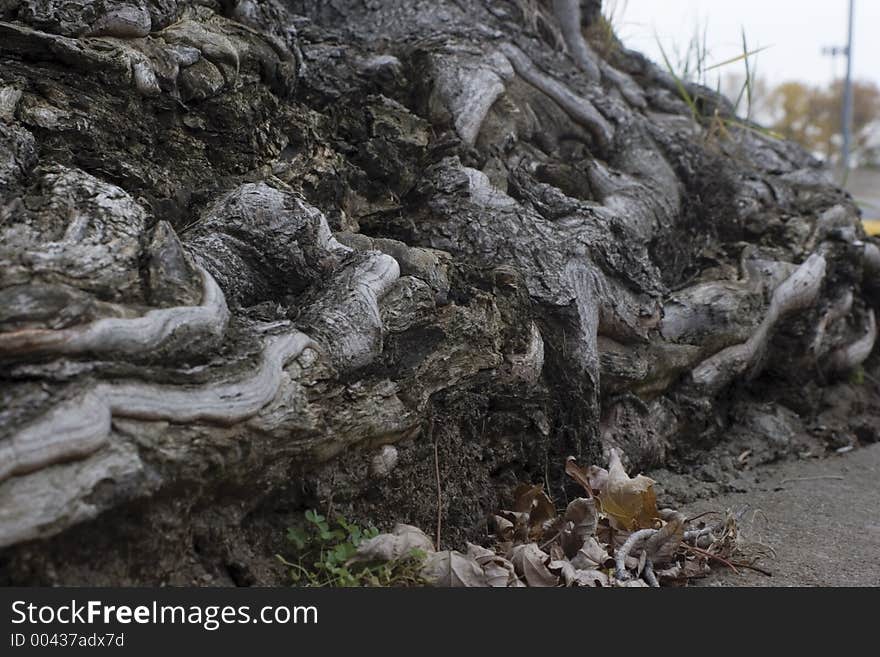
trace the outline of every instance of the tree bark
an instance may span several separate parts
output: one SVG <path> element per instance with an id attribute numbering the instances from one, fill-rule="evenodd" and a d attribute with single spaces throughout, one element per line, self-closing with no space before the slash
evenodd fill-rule
<path id="1" fill-rule="evenodd" d="M 521 0 L 268 0 L 6 0 L 0 3 L 0 548 L 0 580 L 10 583 L 279 583 L 285 574 L 273 561 L 287 524 L 309 507 L 342 511 L 358 519 L 434 526 L 441 513 L 444 544 L 475 538 L 516 479 L 544 480 L 554 495 L 565 496 L 564 457 L 597 461 L 617 446 L 632 470 L 678 464 L 735 432 L 785 424 L 769 441 L 814 428 L 854 433 L 879 424 L 880 406 L 847 377 L 860 367 L 875 373 L 880 250 L 862 231 L 856 206 L 812 156 L 735 119 L 729 103 L 709 90 L 687 85 L 700 113 L 694 116 L 671 76 L 603 31 L 596 2 Z M 438 506 L 434 470 L 443 472 Z"/>

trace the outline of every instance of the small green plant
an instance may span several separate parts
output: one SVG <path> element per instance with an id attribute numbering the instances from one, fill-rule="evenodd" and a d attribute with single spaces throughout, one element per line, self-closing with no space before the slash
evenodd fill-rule
<path id="1" fill-rule="evenodd" d="M 331 520 L 313 510 L 305 512 L 305 525 L 288 528 L 286 538 L 292 545 L 296 553 L 295 561 L 276 555 L 280 562 L 289 567 L 292 580 L 295 585 L 320 587 L 403 586 L 418 586 L 426 583 L 419 572 L 427 554 L 415 549 L 408 557 L 377 565 L 351 563 L 361 542 L 379 535 L 378 530 L 372 526 L 364 528 L 338 514 Z"/>
<path id="2" fill-rule="evenodd" d="M 850 383 L 854 385 L 864 385 L 866 377 L 866 373 L 863 367 L 860 365 L 851 371 L 850 376 Z"/>

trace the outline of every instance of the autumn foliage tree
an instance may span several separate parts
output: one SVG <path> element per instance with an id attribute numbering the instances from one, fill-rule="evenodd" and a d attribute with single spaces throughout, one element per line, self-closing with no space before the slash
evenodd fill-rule
<path id="1" fill-rule="evenodd" d="M 841 144 L 841 124 L 843 93 L 843 80 L 838 80 L 825 87 L 811 86 L 799 81 L 791 81 L 780 84 L 768 94 L 764 108 L 773 129 L 785 137 L 796 141 L 812 152 L 831 160 L 837 157 Z M 864 164 L 880 164 L 880 154 L 877 143 L 872 143 L 872 137 L 880 120 L 880 89 L 876 84 L 866 81 L 856 81 L 853 85 L 853 151 L 857 162 Z"/>

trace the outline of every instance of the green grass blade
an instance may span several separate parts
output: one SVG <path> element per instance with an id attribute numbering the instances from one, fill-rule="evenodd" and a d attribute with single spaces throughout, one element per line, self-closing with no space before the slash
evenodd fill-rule
<path id="1" fill-rule="evenodd" d="M 694 120 L 698 120 L 699 112 L 694 100 L 688 92 L 682 80 L 675 71 L 657 34 L 655 37 L 666 67 L 668 71 L 673 78 L 680 95 L 689 107 L 692 113 Z"/>
<path id="2" fill-rule="evenodd" d="M 731 58 L 710 66 L 705 69 L 708 71 L 719 68 L 744 60 L 747 62 L 748 58 L 772 47 L 772 45 L 762 47 L 749 51 L 743 52 L 743 53 Z"/>

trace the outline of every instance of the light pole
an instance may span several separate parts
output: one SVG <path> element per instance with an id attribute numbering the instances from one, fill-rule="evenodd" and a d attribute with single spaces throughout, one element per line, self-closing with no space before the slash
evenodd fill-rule
<path id="1" fill-rule="evenodd" d="M 852 77 L 853 31 L 854 13 L 854 0 L 849 0 L 847 42 L 846 47 L 826 47 L 821 50 L 823 54 L 835 57 L 842 55 L 846 57 L 846 73 L 844 83 L 841 122 L 842 142 L 841 165 L 845 179 L 849 169 L 852 133 L 853 100 Z"/>
<path id="2" fill-rule="evenodd" d="M 849 170 L 851 143 L 851 136 L 853 116 L 852 60 L 853 56 L 853 33 L 854 11 L 854 0 L 849 0 L 848 27 L 848 32 L 846 52 L 847 59 L 844 91 L 842 125 L 843 140 L 842 165 L 845 177 Z"/>

